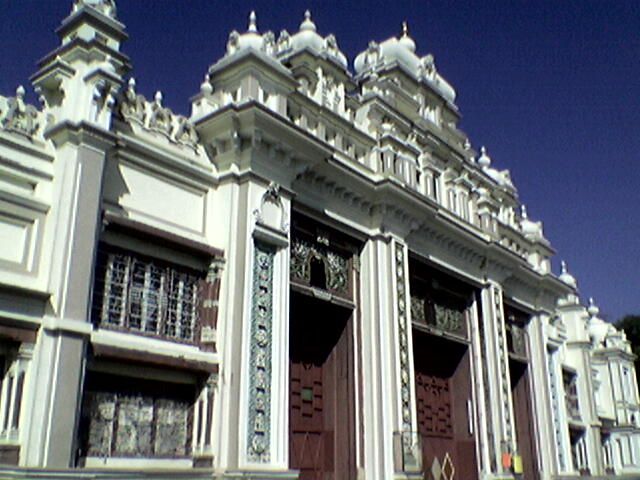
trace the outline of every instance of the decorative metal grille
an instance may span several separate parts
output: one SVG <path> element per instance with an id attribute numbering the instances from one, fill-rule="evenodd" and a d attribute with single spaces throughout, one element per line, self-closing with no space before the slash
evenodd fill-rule
<path id="1" fill-rule="evenodd" d="M 350 294 L 350 276 L 349 259 L 325 247 L 319 243 L 314 243 L 298 238 L 293 239 L 291 249 L 291 263 L 290 268 L 292 280 L 298 281 L 307 285 L 311 285 L 311 264 L 312 260 L 320 261 L 323 266 L 326 280 L 326 289 L 345 296 Z"/>
<path id="2" fill-rule="evenodd" d="M 87 392 L 85 399 L 87 409 L 89 413 L 89 423 L 87 452 L 89 456 L 110 457 L 180 457 L 190 454 L 189 441 L 189 401 L 150 396 L 137 393 L 103 392 Z"/>
<path id="3" fill-rule="evenodd" d="M 158 265 L 150 260 L 142 259 L 129 254 L 119 253 L 109 253 L 106 260 L 102 306 L 99 318 L 100 325 L 118 327 L 134 331 L 152 334 L 173 339 L 192 342 L 195 338 L 195 332 L 198 321 L 198 293 L 199 279 L 195 276 L 172 267 Z"/>
<path id="4" fill-rule="evenodd" d="M 452 308 L 436 302 L 412 295 L 411 300 L 411 305 L 412 321 L 423 324 L 445 331 L 461 335 L 465 335 L 465 314 L 464 310 Z"/>

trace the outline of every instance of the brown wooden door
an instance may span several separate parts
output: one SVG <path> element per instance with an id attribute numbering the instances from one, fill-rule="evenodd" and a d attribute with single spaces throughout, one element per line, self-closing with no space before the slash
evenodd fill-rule
<path id="1" fill-rule="evenodd" d="M 510 367 L 511 383 L 518 449 L 523 461 L 523 478 L 526 480 L 538 480 L 537 462 L 535 446 L 535 442 L 533 436 L 533 419 L 531 407 L 531 397 L 529 385 L 529 381 L 528 362 L 517 360 L 512 358 L 510 361 Z"/>
<path id="2" fill-rule="evenodd" d="M 418 429 L 422 441 L 424 478 L 430 480 L 469 480 L 478 479 L 475 449 L 475 440 L 469 429 L 468 405 L 471 398 L 471 382 L 468 346 L 414 330 L 414 345 L 416 400 Z"/>
<path id="3" fill-rule="evenodd" d="M 290 334 L 290 468 L 300 470 L 300 480 L 350 480 L 354 478 L 353 435 L 353 378 L 351 343 L 351 311 L 310 297 L 292 292 Z"/>

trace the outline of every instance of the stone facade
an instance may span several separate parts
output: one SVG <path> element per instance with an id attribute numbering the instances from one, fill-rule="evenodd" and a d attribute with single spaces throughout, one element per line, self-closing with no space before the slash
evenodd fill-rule
<path id="1" fill-rule="evenodd" d="M 540 222 L 530 221 L 507 171 L 495 169 L 485 147 L 476 152 L 460 128 L 455 89 L 439 74 L 432 55 L 420 56 L 405 24 L 399 37 L 372 43 L 357 56 L 351 71 L 334 35 L 321 36 L 308 11 L 297 32 L 260 32 L 253 12 L 246 33 L 230 32 L 226 54 L 208 69 L 187 118 L 165 107 L 160 91 L 149 101 L 136 92 L 131 63 L 120 47 L 127 37 L 113 0 L 75 0 L 59 30 L 60 46 L 43 59 L 31 80 L 42 105 L 27 105 L 23 86 L 0 102 L 0 475 L 5 478 L 184 478 L 485 479 L 636 478 L 640 473 L 640 402 L 630 346 L 623 333 L 601 320 L 593 301 L 582 305 L 575 280 L 564 265 L 559 276 L 550 271 L 553 252 Z"/>

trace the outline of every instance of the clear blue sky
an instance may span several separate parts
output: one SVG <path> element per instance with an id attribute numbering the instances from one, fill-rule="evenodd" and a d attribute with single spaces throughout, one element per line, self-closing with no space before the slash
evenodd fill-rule
<path id="1" fill-rule="evenodd" d="M 130 38 L 123 49 L 132 59 L 139 90 L 148 97 L 161 88 L 167 105 L 183 113 L 189 112 L 188 97 L 197 92 L 207 67 L 223 54 L 228 34 L 233 29 L 244 31 L 249 10 L 257 10 L 259 30 L 296 31 L 306 8 L 310 8 L 321 35 L 333 33 L 350 61 L 373 39 L 380 41 L 399 33 L 401 22 L 407 20 L 419 54 L 433 53 L 440 72 L 455 86 L 463 119 L 461 125 L 477 148 L 486 144 L 496 168 L 508 168 L 532 219 L 544 221 L 545 232 L 558 252 L 554 262 L 557 273 L 560 258 L 567 260 L 571 272 L 577 277 L 582 297 L 594 296 L 604 316 L 613 321 L 627 313 L 640 313 L 640 1 L 610 1 L 458 1 L 372 2 L 349 2 L 330 0 L 301 2 L 197 0 L 118 0 L 118 17 L 127 25 Z M 0 0 L 0 94 L 12 94 L 18 84 L 28 84 L 28 78 L 35 70 L 35 62 L 58 44 L 53 31 L 70 10 L 72 0 Z"/>

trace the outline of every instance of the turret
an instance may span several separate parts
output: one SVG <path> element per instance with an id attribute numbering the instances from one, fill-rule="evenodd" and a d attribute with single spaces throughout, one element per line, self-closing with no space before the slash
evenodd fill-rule
<path id="1" fill-rule="evenodd" d="M 49 113 L 53 115 L 53 124 L 68 121 L 75 123 L 84 121 L 108 130 L 116 95 L 121 86 L 124 76 L 130 68 L 129 59 L 120 52 L 121 45 L 127 38 L 124 25 L 117 20 L 115 0 L 75 0 L 70 14 L 61 24 L 57 31 L 61 43 L 59 47 L 44 58 L 39 64 L 39 71 L 30 79 Z"/>

